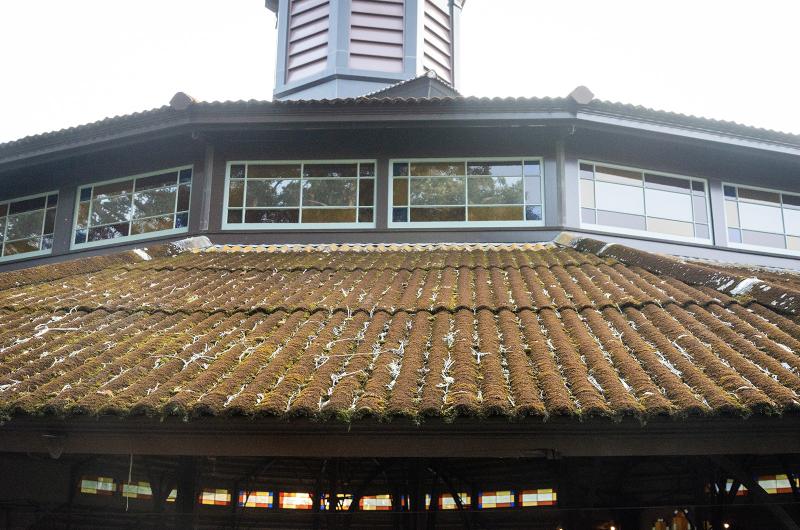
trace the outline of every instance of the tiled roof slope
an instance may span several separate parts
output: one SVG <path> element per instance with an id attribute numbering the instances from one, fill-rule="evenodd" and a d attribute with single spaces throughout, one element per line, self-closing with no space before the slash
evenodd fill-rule
<path id="1" fill-rule="evenodd" d="M 170 255 L 161 248 L 123 255 L 98 268 L 48 266 L 0 274 L 0 410 L 7 416 L 54 414 L 185 416 L 232 415 L 340 419 L 408 417 L 413 419 L 502 416 L 512 418 L 661 416 L 774 414 L 800 409 L 800 325 L 748 298 L 734 299 L 699 282 L 693 287 L 677 278 L 687 271 L 655 275 L 639 254 L 610 257 L 605 252 L 624 254 L 623 247 L 603 247 L 590 252 L 593 241 L 576 242 L 584 251 L 555 244 L 215 247 Z"/>

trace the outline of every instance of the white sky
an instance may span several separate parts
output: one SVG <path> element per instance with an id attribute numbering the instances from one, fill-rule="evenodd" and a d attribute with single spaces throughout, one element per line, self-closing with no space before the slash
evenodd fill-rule
<path id="1" fill-rule="evenodd" d="M 789 0 L 664 0 L 468 0 L 463 16 L 462 65 L 462 94 L 494 96 L 564 96 L 578 84 L 586 84 L 599 98 L 733 121 L 800 134 L 800 2 Z M 181 89 L 199 99 L 270 99 L 274 81 L 275 17 L 260 0 L 0 0 L 0 142 L 166 104 L 175 92 Z"/>

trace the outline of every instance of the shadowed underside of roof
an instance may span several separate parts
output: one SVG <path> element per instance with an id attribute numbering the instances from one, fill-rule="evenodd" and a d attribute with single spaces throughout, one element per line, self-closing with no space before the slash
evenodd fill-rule
<path id="1" fill-rule="evenodd" d="M 0 275 L 0 409 L 9 416 L 55 414 L 186 416 L 221 415 L 308 417 L 354 421 L 362 417 L 456 418 L 460 416 L 602 417 L 771 414 L 800 410 L 800 325 L 750 298 L 733 298 L 704 285 L 690 286 L 672 275 L 656 274 L 630 261 L 553 244 L 507 245 L 420 245 L 281 247 L 215 247 L 172 255 L 152 248 L 149 255 L 126 253 L 102 260 L 90 258 L 81 266 L 50 265 Z"/>

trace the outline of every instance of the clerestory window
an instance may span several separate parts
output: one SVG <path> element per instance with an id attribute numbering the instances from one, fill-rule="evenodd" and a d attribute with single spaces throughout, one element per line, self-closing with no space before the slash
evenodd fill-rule
<path id="1" fill-rule="evenodd" d="M 391 209 L 389 225 L 393 227 L 517 226 L 542 226 L 544 217 L 542 160 L 537 158 L 475 158 L 471 159 L 426 160 L 396 160 L 391 162 Z"/>
<path id="2" fill-rule="evenodd" d="M 4 261 L 47 254 L 51 252 L 53 241 L 53 237 L 58 196 L 56 192 L 34 195 L 6 201 L 0 202 L 0 261 Z"/>
<path id="3" fill-rule="evenodd" d="M 760 250 L 771 249 L 800 252 L 800 194 L 796 194 L 767 189 L 742 186 L 731 184 L 723 184 L 728 242 L 730 246 Z"/>
<path id="4" fill-rule="evenodd" d="M 580 187 L 581 227 L 629 235 L 642 235 L 689 242 L 711 243 L 710 208 L 707 183 L 704 179 L 660 173 L 638 169 L 588 162 L 580 162 Z"/>
<path id="5" fill-rule="evenodd" d="M 179 167 L 111 180 L 80 187 L 78 191 L 72 247 L 76 248 L 113 243 L 124 240 L 134 240 L 180 233 L 188 231 L 188 222 L 192 174 L 192 167 Z"/>

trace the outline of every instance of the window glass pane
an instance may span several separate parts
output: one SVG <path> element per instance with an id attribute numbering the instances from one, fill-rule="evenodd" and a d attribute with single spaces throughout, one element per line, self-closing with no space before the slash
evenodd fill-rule
<path id="1" fill-rule="evenodd" d="M 130 220 L 131 210 L 131 195 L 128 194 L 110 196 L 108 195 L 102 195 L 98 198 L 92 201 L 91 225 L 113 224 L 128 221 Z"/>
<path id="2" fill-rule="evenodd" d="M 696 180 L 692 180 L 692 190 L 697 194 L 705 194 L 705 183 L 701 181 Z"/>
<path id="3" fill-rule="evenodd" d="M 796 235 L 800 235 L 800 210 L 784 209 L 783 212 L 783 216 L 785 225 L 785 229 L 787 234 Z"/>
<path id="4" fill-rule="evenodd" d="M 704 224 L 696 224 L 695 227 L 695 237 L 705 239 L 710 239 L 710 233 L 709 226 Z"/>
<path id="5" fill-rule="evenodd" d="M 541 176 L 541 165 L 539 161 L 524 161 L 524 176 Z"/>
<path id="6" fill-rule="evenodd" d="M 175 223 L 174 228 L 184 228 L 188 227 L 188 212 L 185 212 L 176 214 L 175 219 Z"/>
<path id="7" fill-rule="evenodd" d="M 468 182 L 468 192 L 469 204 L 523 204 L 523 181 L 521 177 L 469 177 Z"/>
<path id="8" fill-rule="evenodd" d="M 176 211 L 186 211 L 189 209 L 190 199 L 190 185 L 181 185 L 178 190 L 178 198 Z"/>
<path id="9" fill-rule="evenodd" d="M 461 175 L 465 175 L 465 164 L 462 162 L 441 162 L 429 163 L 411 163 L 411 176 L 440 176 Z"/>
<path id="10" fill-rule="evenodd" d="M 694 234 L 694 230 L 692 222 L 686 222 L 648 217 L 647 222 L 648 231 L 693 238 Z"/>
<path id="11" fill-rule="evenodd" d="M 155 189 L 135 193 L 133 202 L 134 206 L 133 214 L 133 218 L 136 219 L 170 213 L 175 211 L 176 195 L 176 186 L 172 186 L 167 188 Z"/>
<path id="12" fill-rule="evenodd" d="M 404 207 L 400 208 L 393 208 L 392 215 L 392 222 L 408 222 L 408 209 Z"/>
<path id="13" fill-rule="evenodd" d="M 24 253 L 38 251 L 40 243 L 38 237 L 11 242 L 6 242 L 4 246 L 3 253 L 4 256 L 22 254 Z"/>
<path id="14" fill-rule="evenodd" d="M 304 164 L 304 178 L 340 178 L 344 177 L 353 178 L 357 177 L 357 164 Z"/>
<path id="15" fill-rule="evenodd" d="M 733 227 L 739 227 L 740 225 L 738 210 L 738 205 L 736 201 L 726 200 L 725 203 L 726 219 L 728 226 Z"/>
<path id="16" fill-rule="evenodd" d="M 358 223 L 369 223 L 373 222 L 373 208 L 360 208 L 358 214 Z"/>
<path id="17" fill-rule="evenodd" d="M 800 208 L 800 195 L 782 194 L 782 198 L 784 207 L 795 208 Z"/>
<path id="18" fill-rule="evenodd" d="M 779 205 L 780 203 L 780 195 L 777 193 L 740 187 L 738 189 L 739 201 L 748 201 Z"/>
<path id="19" fill-rule="evenodd" d="M 230 179 L 245 179 L 245 165 L 232 165 L 230 172 Z"/>
<path id="20" fill-rule="evenodd" d="M 498 176 L 522 177 L 522 163 L 518 161 L 516 162 L 469 162 L 467 166 L 467 175 Z"/>
<path id="21" fill-rule="evenodd" d="M 131 222 L 131 234 L 133 235 L 146 233 L 163 230 L 168 230 L 174 228 L 174 219 L 173 215 L 167 215 Z"/>
<path id="22" fill-rule="evenodd" d="M 583 223 L 590 224 L 596 224 L 596 213 L 594 209 L 585 208 L 581 208 L 581 218 Z"/>
<path id="23" fill-rule="evenodd" d="M 462 177 L 449 178 L 445 177 L 437 178 L 417 178 L 411 179 L 411 204 L 416 205 L 434 205 L 465 204 L 465 179 Z M 414 216 L 412 213 L 412 222 Z"/>
<path id="24" fill-rule="evenodd" d="M 724 195 L 727 197 L 736 198 L 737 194 L 736 193 L 736 188 L 733 186 L 724 186 Z"/>
<path id="25" fill-rule="evenodd" d="M 594 170 L 593 165 L 589 164 L 580 164 L 580 176 L 581 178 L 590 180 L 594 179 Z"/>
<path id="26" fill-rule="evenodd" d="M 46 210 L 45 215 L 44 227 L 41 233 L 48 234 L 52 234 L 54 231 L 55 220 L 56 210 L 55 208 L 50 208 Z"/>
<path id="27" fill-rule="evenodd" d="M 692 199 L 694 215 L 694 221 L 697 223 L 708 223 L 708 212 L 706 200 L 705 196 L 700 196 L 694 195 Z"/>
<path id="28" fill-rule="evenodd" d="M 133 184 L 133 180 L 129 180 L 125 181 L 94 186 L 93 191 L 94 198 L 97 199 L 107 195 L 118 195 L 132 192 Z"/>
<path id="29" fill-rule="evenodd" d="M 244 222 L 247 223 L 299 223 L 299 209 L 259 209 L 257 210 L 246 210 Z"/>
<path id="30" fill-rule="evenodd" d="M 179 183 L 184 184 L 189 184 L 191 183 L 192 173 L 192 169 L 184 169 L 179 172 Z"/>
<path id="31" fill-rule="evenodd" d="M 581 179 L 580 184 L 580 188 L 581 206 L 584 208 L 595 208 L 594 182 L 590 180 Z"/>
<path id="32" fill-rule="evenodd" d="M 468 221 L 519 221 L 524 220 L 522 206 L 497 206 L 493 207 L 481 206 L 471 206 L 468 210 Z"/>
<path id="33" fill-rule="evenodd" d="M 43 250 L 48 250 L 52 249 L 53 241 L 53 235 L 51 234 L 46 234 L 42 236 L 41 240 L 40 249 Z"/>
<path id="34" fill-rule="evenodd" d="M 787 236 L 787 248 L 791 250 L 800 250 L 800 237 Z"/>
<path id="35" fill-rule="evenodd" d="M 304 208 L 302 214 L 302 223 L 349 223 L 356 222 L 356 208 Z"/>
<path id="36" fill-rule="evenodd" d="M 393 204 L 397 206 L 403 206 L 408 204 L 408 179 L 398 179 L 394 178 L 393 181 Z"/>
<path id="37" fill-rule="evenodd" d="M 126 222 L 113 225 L 92 228 L 88 230 L 88 240 L 89 242 L 112 239 L 129 235 L 129 224 Z"/>
<path id="38" fill-rule="evenodd" d="M 645 189 L 646 210 L 647 215 L 660 218 L 691 222 L 692 220 L 692 204 L 690 195 L 652 189 Z"/>
<path id="39" fill-rule="evenodd" d="M 92 188 L 90 187 L 85 187 L 87 188 L 82 188 L 80 191 L 80 201 L 90 201 L 92 196 Z"/>
<path id="40" fill-rule="evenodd" d="M 374 179 L 362 179 L 359 184 L 359 206 L 374 206 Z"/>
<path id="41" fill-rule="evenodd" d="M 46 197 L 44 196 L 17 201 L 12 201 L 9 205 L 9 214 L 28 212 L 45 208 L 46 204 Z"/>
<path id="42" fill-rule="evenodd" d="M 602 181 L 619 183 L 631 185 L 642 186 L 642 174 L 637 171 L 626 170 L 601 166 L 595 166 L 595 178 Z"/>
<path id="43" fill-rule="evenodd" d="M 739 229 L 729 228 L 728 231 L 728 238 L 730 242 L 738 243 L 742 243 L 741 232 Z"/>
<path id="44" fill-rule="evenodd" d="M 36 210 L 19 214 L 9 215 L 6 219 L 6 241 L 11 240 L 26 239 L 42 235 L 42 227 L 44 210 Z"/>
<path id="45" fill-rule="evenodd" d="M 440 222 L 465 221 L 465 207 L 446 207 L 444 208 L 410 208 L 410 218 L 411 222 Z"/>
<path id="46" fill-rule="evenodd" d="M 0 217 L 0 245 L 4 239 L 5 227 L 5 221 L 6 221 L 5 217 Z"/>
<path id="47" fill-rule="evenodd" d="M 356 202 L 357 183 L 356 179 L 311 179 L 303 181 L 303 206 L 355 206 Z"/>
<path id="48" fill-rule="evenodd" d="M 240 180 L 232 180 L 229 182 L 228 199 L 228 205 L 232 207 L 240 207 L 243 205 L 244 189 L 244 181 Z"/>
<path id="49" fill-rule="evenodd" d="M 176 185 L 177 181 L 177 172 L 170 172 L 137 179 L 135 185 L 136 191 L 167 187 Z"/>
<path id="50" fill-rule="evenodd" d="M 645 230 L 646 228 L 645 216 L 634 215 L 622 213 L 597 210 L 597 224 L 602 225 L 613 226 L 638 230 Z"/>
<path id="51" fill-rule="evenodd" d="M 360 177 L 375 177 L 375 163 L 360 163 Z"/>
<path id="52" fill-rule="evenodd" d="M 393 176 L 408 176 L 409 172 L 409 164 L 405 163 L 394 163 L 393 166 Z"/>
<path id="53" fill-rule="evenodd" d="M 246 206 L 251 207 L 276 206 L 298 206 L 300 198 L 300 180 L 279 179 L 261 180 L 252 180 L 248 179 L 247 186 Z"/>
<path id="54" fill-rule="evenodd" d="M 540 176 L 525 176 L 525 204 L 542 204 L 541 178 Z"/>
<path id="55" fill-rule="evenodd" d="M 783 228 L 782 217 L 780 208 L 744 202 L 739 202 L 739 211 L 740 221 L 742 229 L 778 233 L 783 233 Z"/>
<path id="56" fill-rule="evenodd" d="M 243 222 L 242 210 L 236 209 L 229 209 L 228 212 L 227 223 L 239 223 Z"/>
<path id="57" fill-rule="evenodd" d="M 596 186 L 596 200 L 597 208 L 605 210 L 638 215 L 644 215 L 644 198 L 641 188 L 597 181 Z"/>
<path id="58" fill-rule="evenodd" d="M 680 193 L 688 193 L 690 190 L 690 180 L 659 175 L 645 174 L 645 185 L 649 188 Z"/>
<path id="59" fill-rule="evenodd" d="M 300 178 L 301 165 L 297 164 L 284 165 L 280 164 L 258 165 L 249 164 L 247 167 L 247 178 Z"/>
<path id="60" fill-rule="evenodd" d="M 785 248 L 785 241 L 783 235 L 746 230 L 742 230 L 742 242 L 746 244 L 776 248 Z"/>
<path id="61" fill-rule="evenodd" d="M 539 221 L 543 220 L 542 207 L 541 205 L 529 205 L 525 207 L 526 219 L 528 221 Z"/>

